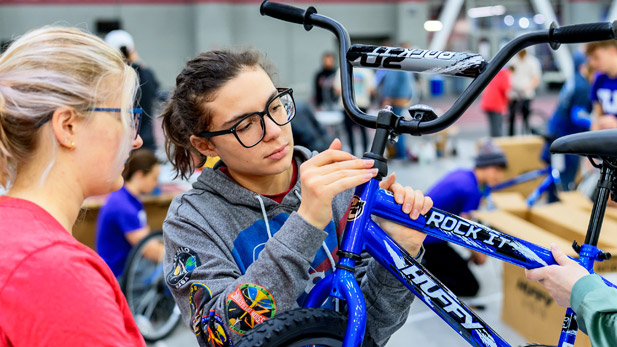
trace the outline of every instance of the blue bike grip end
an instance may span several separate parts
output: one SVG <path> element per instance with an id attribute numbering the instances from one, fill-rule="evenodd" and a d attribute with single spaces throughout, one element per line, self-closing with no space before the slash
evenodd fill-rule
<path id="1" fill-rule="evenodd" d="M 582 43 L 586 42 L 608 40 L 617 38 L 617 21 L 609 22 L 592 23 L 571 25 L 559 27 L 552 29 L 550 35 L 550 42 L 559 44 L 560 43 L 568 44 L 575 43 Z"/>
<path id="2" fill-rule="evenodd" d="M 286 4 L 271 2 L 266 0 L 261 3 L 260 10 L 261 15 L 265 16 L 269 16 L 275 18 L 285 21 L 300 24 L 304 24 L 305 14 L 305 10 L 292 6 Z"/>

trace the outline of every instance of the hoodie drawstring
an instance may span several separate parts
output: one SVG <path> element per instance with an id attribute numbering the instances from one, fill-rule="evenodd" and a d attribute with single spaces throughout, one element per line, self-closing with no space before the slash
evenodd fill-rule
<path id="1" fill-rule="evenodd" d="M 266 230 L 268 235 L 268 239 L 272 238 L 272 235 L 270 229 L 266 211 L 265 206 L 263 200 L 259 194 L 254 195 L 254 197 L 259 201 L 261 208 L 263 216 L 264 222 L 265 222 Z"/>

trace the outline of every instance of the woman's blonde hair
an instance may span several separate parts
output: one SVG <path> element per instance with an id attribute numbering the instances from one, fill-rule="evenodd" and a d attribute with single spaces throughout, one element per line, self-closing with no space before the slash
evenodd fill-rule
<path id="1" fill-rule="evenodd" d="M 133 105 L 137 82 L 135 71 L 124 62 L 120 53 L 95 36 L 74 28 L 51 26 L 47 26 L 29 32 L 12 43 L 0 57 L 0 186 L 6 187 L 11 182 L 21 165 L 28 162 L 37 148 L 43 129 L 51 131 L 51 127 L 37 128 L 37 122 L 42 122 L 58 108 L 67 107 L 74 109 L 78 115 L 87 118 L 94 116 L 88 109 L 92 107 L 118 107 L 118 105 L 102 105 L 107 100 L 114 95 L 120 97 L 123 121 L 127 135 L 120 151 L 128 153 L 132 143 L 129 130 L 132 125 L 132 115 L 130 111 Z M 54 163 L 57 141 L 53 140 L 52 146 L 54 154 L 41 178 L 41 183 Z M 122 86 L 121 90 L 111 87 L 111 83 Z"/>

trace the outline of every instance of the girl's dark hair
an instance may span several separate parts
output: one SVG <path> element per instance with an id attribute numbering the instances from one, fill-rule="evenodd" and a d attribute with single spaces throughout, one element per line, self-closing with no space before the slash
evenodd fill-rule
<path id="1" fill-rule="evenodd" d="M 165 147 L 166 153 L 176 172 L 176 177 L 187 178 L 192 174 L 196 167 L 201 167 L 205 164 L 207 157 L 196 150 L 190 142 L 190 136 L 206 130 L 210 124 L 211 114 L 205 104 L 214 100 L 219 89 L 245 69 L 260 67 L 270 75 L 270 65 L 263 60 L 261 53 L 255 50 L 250 49 L 241 51 L 215 50 L 203 53 L 188 62 L 176 79 L 176 87 L 162 115 L 162 125 L 165 136 Z"/>
<path id="2" fill-rule="evenodd" d="M 133 152 L 129 158 L 124 169 L 123 176 L 126 181 L 130 181 L 134 174 L 140 171 L 145 175 L 151 172 L 155 165 L 159 164 L 159 162 L 155 155 L 151 150 L 147 149 L 140 149 Z"/>

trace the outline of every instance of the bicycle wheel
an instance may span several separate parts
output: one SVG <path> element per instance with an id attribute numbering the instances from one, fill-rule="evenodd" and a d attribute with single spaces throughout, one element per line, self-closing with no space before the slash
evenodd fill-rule
<path id="1" fill-rule="evenodd" d="M 163 231 L 157 231 L 150 234 L 133 247 L 128 257 L 124 270 L 121 282 L 121 288 L 125 295 L 130 309 L 141 333 L 146 341 L 153 342 L 168 336 L 178 324 L 181 318 L 180 312 L 176 305 L 173 297 L 165 282 L 162 262 L 147 258 L 146 250 L 154 242 L 163 242 Z"/>
<path id="2" fill-rule="evenodd" d="M 297 347 L 310 346 L 341 347 L 344 338 L 347 324 L 347 316 L 341 313 L 321 308 L 299 308 L 279 314 L 260 324 L 246 334 L 235 347 Z M 365 336 L 363 347 L 377 346 L 369 336 Z"/>

